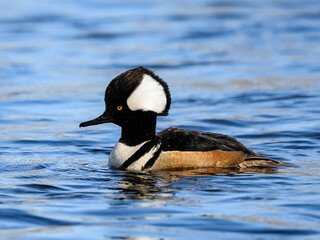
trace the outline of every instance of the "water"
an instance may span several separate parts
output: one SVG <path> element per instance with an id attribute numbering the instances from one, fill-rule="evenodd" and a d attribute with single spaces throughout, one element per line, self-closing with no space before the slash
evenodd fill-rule
<path id="1" fill-rule="evenodd" d="M 0 133 L 0 239 L 9 239 L 320 239 L 320 233 L 320 119 L 320 2 L 291 0 L 257 1 L 250 0 L 242 1 L 98 1 L 28 1 L 24 0 L 8 1 L 0 0 L 0 7 Z M 209 169 L 178 172 L 136 173 L 113 170 L 107 166 L 107 158 L 119 137 L 120 129 L 109 124 L 82 129 L 78 128 L 79 123 L 97 117 L 104 109 L 103 96 L 106 85 L 116 74 L 141 65 L 151 68 L 167 82 L 171 89 L 173 101 L 169 116 L 159 118 L 158 130 L 171 126 L 223 133 L 233 136 L 257 152 L 298 166 L 273 171 L 243 172 L 213 171 Z"/>

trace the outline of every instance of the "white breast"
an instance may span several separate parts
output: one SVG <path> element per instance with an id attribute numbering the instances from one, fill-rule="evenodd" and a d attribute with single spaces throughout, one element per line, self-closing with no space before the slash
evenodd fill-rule
<path id="1" fill-rule="evenodd" d="M 119 142 L 116 145 L 110 154 L 108 164 L 114 167 L 118 168 L 148 141 L 146 141 L 142 143 L 135 146 L 129 146 L 123 143 Z M 141 157 L 127 168 L 129 170 L 139 171 L 144 167 L 148 160 L 152 158 L 155 152 L 159 149 L 160 145 L 156 145 L 148 152 Z"/>

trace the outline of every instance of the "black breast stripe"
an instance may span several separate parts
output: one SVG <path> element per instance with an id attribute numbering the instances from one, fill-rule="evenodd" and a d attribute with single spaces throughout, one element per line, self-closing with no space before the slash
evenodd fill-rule
<path id="1" fill-rule="evenodd" d="M 156 141 L 152 140 L 146 143 L 141 147 L 130 157 L 118 168 L 122 170 L 123 170 L 127 168 L 132 164 L 138 160 L 144 155 L 150 151 L 154 146 L 155 142 Z"/>
<path id="2" fill-rule="evenodd" d="M 151 168 L 154 164 L 155 162 L 158 158 L 162 150 L 161 148 L 161 144 L 160 146 L 156 152 L 154 154 L 152 158 L 147 161 L 147 162 L 141 170 L 145 170 Z"/>

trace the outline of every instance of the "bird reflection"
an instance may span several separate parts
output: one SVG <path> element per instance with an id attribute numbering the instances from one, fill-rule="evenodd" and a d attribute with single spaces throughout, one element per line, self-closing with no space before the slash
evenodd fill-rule
<path id="1" fill-rule="evenodd" d="M 120 190 L 119 198 L 132 199 L 143 199 L 147 200 L 158 199 L 172 199 L 175 188 L 171 186 L 169 181 L 170 177 L 163 178 L 162 176 L 153 173 L 133 172 L 123 172 L 123 176 L 118 182 L 117 190 Z"/>
<path id="2" fill-rule="evenodd" d="M 198 181 L 200 176 L 213 176 L 211 177 L 228 176 L 232 177 L 250 176 L 257 172 L 270 174 L 275 173 L 278 169 L 270 168 L 251 168 L 244 171 L 236 169 L 208 168 L 203 169 L 195 169 L 176 171 L 178 170 L 173 171 L 149 172 L 138 172 L 120 171 L 120 177 L 118 181 L 118 185 L 114 187 L 109 187 L 114 190 L 118 190 L 115 199 L 133 199 L 156 200 L 154 199 L 163 200 L 173 200 L 177 201 L 175 194 L 176 190 L 181 190 L 181 185 L 179 188 L 179 184 L 174 184 L 175 182 L 184 180 L 185 181 Z M 193 189 L 188 188 L 188 191 Z"/>

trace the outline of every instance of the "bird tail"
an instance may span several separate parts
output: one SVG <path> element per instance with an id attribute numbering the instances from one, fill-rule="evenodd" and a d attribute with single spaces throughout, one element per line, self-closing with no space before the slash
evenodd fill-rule
<path id="1" fill-rule="evenodd" d="M 240 169 L 241 168 L 260 167 L 271 167 L 284 166 L 286 165 L 284 162 L 272 159 L 264 156 L 259 155 L 255 155 L 253 156 L 249 156 L 244 159 L 244 161 L 239 164 Z"/>

